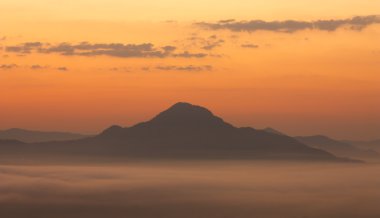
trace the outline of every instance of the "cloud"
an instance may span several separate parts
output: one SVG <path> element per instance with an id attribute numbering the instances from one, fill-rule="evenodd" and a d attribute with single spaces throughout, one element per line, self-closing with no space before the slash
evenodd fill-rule
<path id="1" fill-rule="evenodd" d="M 116 72 L 116 71 L 123 72 L 131 72 L 131 68 L 129 67 L 112 67 L 108 69 L 108 70 Z"/>
<path id="2" fill-rule="evenodd" d="M 136 57 L 160 57 L 160 58 L 168 56 L 173 50 L 173 48 L 164 47 L 160 49 L 155 48 L 153 44 L 148 43 L 142 44 L 122 44 L 118 43 L 106 44 L 92 44 L 85 42 L 78 44 L 71 45 L 73 44 L 64 43 L 54 46 L 53 46 L 40 50 L 43 53 L 58 53 L 62 55 L 68 55 L 91 56 L 98 56 L 103 55 L 108 56 L 129 58 Z"/>
<path id="3" fill-rule="evenodd" d="M 228 19 L 224 20 L 220 20 L 219 23 L 226 23 L 235 22 L 235 19 Z"/>
<path id="4" fill-rule="evenodd" d="M 61 71 L 68 71 L 68 68 L 63 66 L 59 67 L 53 67 L 45 65 L 46 66 L 38 65 L 39 64 L 30 66 L 30 69 L 34 70 L 38 70 L 51 69 Z"/>
<path id="5" fill-rule="evenodd" d="M 174 46 L 165 46 L 161 48 L 167 53 L 170 53 L 175 51 L 177 48 Z"/>
<path id="6" fill-rule="evenodd" d="M 259 46 L 255 44 L 252 44 L 248 43 L 246 44 L 242 44 L 241 47 L 244 48 L 259 48 Z"/>
<path id="7" fill-rule="evenodd" d="M 83 42 L 78 44 L 64 43 L 54 45 L 39 43 L 41 42 L 29 42 L 19 45 L 6 47 L 6 51 L 9 52 L 26 54 L 30 53 L 57 54 L 67 56 L 85 56 L 89 57 L 94 56 L 107 56 L 123 58 L 165 58 L 170 57 L 193 58 L 193 57 L 198 58 L 206 57 L 208 54 L 198 53 L 192 53 L 188 51 L 176 53 L 177 47 L 169 45 L 170 46 L 157 47 L 151 43 L 135 44 L 109 43 L 110 44 L 102 43 L 97 43 L 93 44 L 88 42 Z"/>
<path id="8" fill-rule="evenodd" d="M 68 71 L 68 68 L 66 67 L 58 67 L 57 70 L 62 71 Z"/>
<path id="9" fill-rule="evenodd" d="M 188 51 L 186 51 L 182 53 L 173 54 L 173 57 L 191 58 L 203 58 L 209 55 L 205 53 L 191 53 Z"/>
<path id="10" fill-rule="evenodd" d="M 179 22 L 176 20 L 167 20 L 165 21 L 163 22 L 165 23 L 172 24 L 176 24 Z"/>
<path id="11" fill-rule="evenodd" d="M 49 67 L 47 66 L 43 66 L 36 64 L 38 65 L 34 65 L 30 66 L 31 69 L 36 70 L 45 69 Z"/>
<path id="12" fill-rule="evenodd" d="M 214 49 L 214 48 L 222 46 L 225 42 L 225 40 L 221 39 L 219 39 L 217 35 L 212 35 L 208 37 L 200 37 L 195 34 L 192 34 L 191 36 L 186 39 L 191 42 L 191 46 L 201 48 L 199 49 L 207 50 L 209 51 Z"/>
<path id="13" fill-rule="evenodd" d="M 4 65 L 0 65 L 0 70 L 10 70 L 18 68 L 28 69 L 33 70 L 38 70 L 53 69 L 61 71 L 66 71 L 70 70 L 68 68 L 63 66 L 59 67 L 53 67 L 46 65 L 35 64 L 31 65 L 26 65 L 8 64 L 2 64 Z"/>
<path id="14" fill-rule="evenodd" d="M 333 19 L 327 20 L 305 21 L 292 20 L 278 21 L 273 21 L 253 20 L 247 21 L 225 20 L 220 21 L 215 23 L 211 23 L 205 22 L 195 23 L 195 25 L 205 29 L 215 30 L 219 30 L 223 29 L 238 32 L 244 32 L 267 31 L 291 33 L 298 31 L 305 30 L 335 31 L 338 29 L 346 26 L 353 30 L 359 31 L 365 28 L 370 25 L 380 23 L 380 16 L 376 15 L 371 15 L 369 16 L 357 16 L 352 18 L 346 19 Z"/>
<path id="15" fill-rule="evenodd" d="M 19 66 L 15 64 L 2 64 L 4 65 L 0 65 L 0 69 L 6 70 L 10 70 L 16 68 L 20 67 Z"/>
<path id="16" fill-rule="evenodd" d="M 208 44 L 204 46 L 203 45 L 202 49 L 207 50 L 213 50 L 215 48 L 221 46 L 224 42 L 225 44 L 225 41 L 221 39 L 219 40 L 206 43 Z"/>
<path id="17" fill-rule="evenodd" d="M 6 52 L 10 52 L 26 54 L 31 53 L 33 50 L 38 49 L 42 49 L 40 48 L 44 45 L 40 42 L 28 42 L 20 45 L 14 46 L 7 46 L 5 49 Z"/>
<path id="18" fill-rule="evenodd" d="M 207 71 L 211 71 L 213 69 L 212 66 L 208 65 L 200 66 L 189 65 L 185 66 L 176 66 L 172 65 L 170 66 L 157 66 L 156 69 L 166 71 L 185 71 L 192 72 Z"/>
<path id="19" fill-rule="evenodd" d="M 146 71 L 150 71 L 150 67 L 142 67 L 141 70 Z"/>
<path id="20" fill-rule="evenodd" d="M 200 162 L 183 161 L 171 162 L 141 162 L 120 164 L 110 163 L 103 165 L 99 162 L 95 165 L 52 164 L 40 165 L 9 165 L 0 166 L 0 209 L 2 217 L 22 218 L 26 217 L 53 218 L 86 218 L 123 217 L 146 218 L 156 217 L 179 218 L 189 218 L 232 217 L 241 218 L 250 217 L 283 218 L 306 217 L 310 218 L 327 217 L 355 218 L 360 217 L 379 217 L 380 194 L 379 166 L 374 164 L 356 166 L 350 165 L 345 166 L 331 164 L 279 163 L 206 161 Z"/>

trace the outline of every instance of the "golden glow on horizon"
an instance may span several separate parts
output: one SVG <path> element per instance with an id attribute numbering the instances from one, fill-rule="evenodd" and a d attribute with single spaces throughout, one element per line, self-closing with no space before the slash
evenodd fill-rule
<path id="1" fill-rule="evenodd" d="M 219 19 L 228 19 L 232 18 L 241 19 L 312 19 L 344 17 L 367 14 L 379 14 L 380 2 L 375 0 L 278 0 L 237 0 L 233 1 L 227 0 L 194 0 L 190 1 L 186 0 L 141 0 L 137 1 L 127 0 L 72 0 L 68 1 L 46 0 L 31 1 L 29 0 L 2 0 L 0 3 L 0 13 L 4 16 L 8 16 L 13 19 L 20 20 L 28 20 L 32 19 L 43 20 L 73 20 L 142 21 L 152 20 L 156 21 L 175 20 L 185 21 Z"/>
<path id="2" fill-rule="evenodd" d="M 354 15 L 373 15 L 380 6 L 378 1 L 335 0 L 325 4 L 320 1 L 247 1 L 199 1 L 150 1 L 144 0 L 133 3 L 119 0 L 107 1 L 92 1 L 58 2 L 51 0 L 43 0 L 33 4 L 29 1 L 2 0 L 0 4 L 1 22 L 0 43 L 2 47 L 28 42 L 39 42 L 54 44 L 65 42 L 75 44 L 86 41 L 90 43 L 116 43 L 131 44 L 152 43 L 156 47 L 171 45 L 178 47 L 179 51 L 202 52 L 210 56 L 203 58 L 121 58 L 106 56 L 87 57 L 77 56 L 64 56 L 57 54 L 19 54 L 2 51 L 0 55 L 0 65 L 18 65 L 12 69 L 0 69 L 0 129 L 13 127 L 94 132 L 113 124 L 130 125 L 149 118 L 177 101 L 187 101 L 208 107 L 227 120 L 239 126 L 246 125 L 262 128 L 270 126 L 292 134 L 326 134 L 342 138 L 376 138 L 380 133 L 380 87 L 380 45 L 378 41 L 380 34 L 380 25 L 370 25 L 362 31 L 347 30 L 343 28 L 332 32 L 310 30 L 293 33 L 281 33 L 261 31 L 253 33 L 203 30 L 192 25 L 193 21 L 211 21 L 230 18 L 276 20 L 291 19 L 312 20 L 330 18 L 349 18 Z M 211 50 L 202 50 L 200 43 L 214 35 L 224 43 Z M 189 71 L 179 70 L 162 70 L 158 67 L 186 67 L 190 65 L 196 67 L 212 66 L 212 70 Z M 242 48 L 243 44 L 258 45 L 258 48 Z M 192 42 L 188 39 L 194 35 L 201 41 Z M 63 67 L 68 68 L 68 72 L 57 69 Z M 35 65 L 39 65 L 40 69 L 30 69 Z M 163 22 L 171 19 L 178 22 Z"/>

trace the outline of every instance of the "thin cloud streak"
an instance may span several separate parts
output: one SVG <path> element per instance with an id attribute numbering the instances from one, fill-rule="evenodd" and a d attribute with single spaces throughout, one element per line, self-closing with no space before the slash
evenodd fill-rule
<path id="1" fill-rule="evenodd" d="M 177 47 L 169 45 L 168 46 L 158 47 L 152 44 L 152 43 L 136 44 L 108 43 L 110 44 L 100 43 L 94 44 L 87 42 L 83 42 L 78 44 L 64 43 L 53 45 L 47 43 L 35 42 L 29 42 L 14 46 L 8 46 L 5 48 L 6 52 L 24 54 L 36 53 L 49 54 L 57 54 L 65 56 L 85 56 L 89 57 L 98 56 L 106 56 L 124 58 L 167 58 L 171 57 L 188 58 L 202 58 L 209 55 L 205 53 L 193 53 L 189 51 L 175 52 L 177 51 Z"/>
<path id="2" fill-rule="evenodd" d="M 182 71 L 195 72 L 206 71 L 210 71 L 214 68 L 213 67 L 209 65 L 199 66 L 190 65 L 186 66 L 176 66 L 170 65 L 172 66 L 157 66 L 156 69 L 164 71 Z"/>
<path id="3" fill-rule="evenodd" d="M 203 50 L 209 51 L 213 50 L 218 47 L 220 47 L 227 42 L 223 39 L 218 39 L 220 38 L 216 35 L 212 35 L 206 38 L 198 36 L 196 35 L 198 34 L 193 34 L 184 41 L 186 41 L 190 42 L 190 46 L 199 48 Z"/>
<path id="4" fill-rule="evenodd" d="M 242 44 L 241 47 L 244 48 L 259 48 L 259 45 L 253 44 Z"/>
<path id="5" fill-rule="evenodd" d="M 28 69 L 36 71 L 42 70 L 46 70 L 51 69 L 61 71 L 66 71 L 70 70 L 66 67 L 62 66 L 58 67 L 54 67 L 46 65 L 35 64 L 31 65 L 26 65 L 8 64 L 3 64 L 1 65 L 0 66 L 0 70 L 12 70 L 20 68 L 21 69 Z"/>
<path id="6" fill-rule="evenodd" d="M 62 71 L 67 71 L 70 70 L 66 67 L 58 67 L 57 70 Z"/>
<path id="7" fill-rule="evenodd" d="M 5 70 L 10 70 L 16 68 L 20 67 L 19 66 L 15 64 L 2 64 L 4 65 L 0 65 L 0 69 Z"/>
<path id="8" fill-rule="evenodd" d="M 199 27 L 204 29 L 215 30 L 228 30 L 236 32 L 246 32 L 267 31 L 280 32 L 291 33 L 304 30 L 335 31 L 346 26 L 350 28 L 348 29 L 359 31 L 365 28 L 370 25 L 380 23 L 380 15 L 372 15 L 368 16 L 357 16 L 352 18 L 344 19 L 334 19 L 326 20 L 306 21 L 290 20 L 280 21 L 267 21 L 259 20 L 241 21 L 237 21 L 232 19 L 228 20 L 222 20 L 218 22 L 214 23 L 204 22 L 195 23 L 195 25 Z"/>

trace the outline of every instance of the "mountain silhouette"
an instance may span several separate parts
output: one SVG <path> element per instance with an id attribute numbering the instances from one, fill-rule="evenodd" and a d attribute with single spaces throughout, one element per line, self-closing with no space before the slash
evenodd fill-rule
<path id="1" fill-rule="evenodd" d="M 0 131 L 0 139 L 11 140 L 18 140 L 23 142 L 32 143 L 40 142 L 53 141 L 62 141 L 85 138 L 89 136 L 74 133 L 60 132 L 48 132 L 29 130 L 16 128 L 12 128 L 14 129 L 11 129 Z"/>
<path id="2" fill-rule="evenodd" d="M 168 109 L 162 112 L 155 117 L 150 121 L 145 123 L 145 124 L 157 127 L 170 128 L 177 128 L 200 129 L 227 128 L 229 129 L 233 128 L 233 126 L 225 122 L 220 118 L 215 116 L 210 111 L 205 108 L 198 106 L 192 105 L 188 103 L 177 103 Z M 143 123 L 139 125 L 144 125 Z"/>
<path id="3" fill-rule="evenodd" d="M 263 129 L 265 131 L 269 133 L 280 135 L 287 135 L 277 130 L 270 127 L 267 128 Z"/>
<path id="4" fill-rule="evenodd" d="M 205 108 L 187 103 L 177 103 L 148 121 L 137 124 L 131 127 L 112 126 L 98 135 L 83 139 L 50 143 L 39 143 L 29 144 L 28 151 L 35 151 L 52 154 L 83 156 L 89 156 L 133 158 L 150 158 L 203 159 L 272 159 L 305 160 L 350 161 L 347 159 L 339 158 L 325 151 L 307 146 L 293 138 L 247 127 L 237 128 L 221 119 Z"/>
<path id="5" fill-rule="evenodd" d="M 168 109 L 162 112 L 149 121 L 141 123 L 131 127 L 125 128 L 118 126 L 112 126 L 97 136 L 83 141 L 82 143 L 90 144 L 106 153 L 111 153 L 116 150 L 117 155 L 124 154 L 129 156 L 142 157 L 165 157 L 188 158 L 229 158 L 260 159 L 304 159 L 337 160 L 335 156 L 327 152 L 309 147 L 288 136 L 275 134 L 247 127 L 243 128 L 237 128 L 216 116 L 206 108 L 186 103 L 177 103 Z"/>
<path id="6" fill-rule="evenodd" d="M 0 139 L 0 145 L 22 145 L 26 144 L 26 143 L 16 140 L 11 139 L 7 140 L 9 139 Z"/>
<path id="7" fill-rule="evenodd" d="M 380 139 L 376 140 L 366 141 L 359 141 L 347 140 L 343 140 L 342 142 L 350 144 L 363 149 L 367 149 L 374 150 L 380 153 Z"/>
<path id="8" fill-rule="evenodd" d="M 313 136 L 299 136 L 295 138 L 301 142 L 312 147 L 324 150 L 341 157 L 357 158 L 362 159 L 380 159 L 380 154 L 373 150 L 367 149 L 363 149 L 342 141 L 335 140 L 326 136 L 320 135 L 315 135 Z"/>

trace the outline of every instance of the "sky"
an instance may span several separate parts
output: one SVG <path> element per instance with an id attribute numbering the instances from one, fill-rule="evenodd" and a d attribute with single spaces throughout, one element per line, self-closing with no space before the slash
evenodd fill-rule
<path id="1" fill-rule="evenodd" d="M 380 18 L 380 0 L 269 0 L 265 1 L 247 0 L 201 0 L 184 1 L 164 0 L 149 1 L 109 0 L 81 0 L 71 1 L 43 0 L 0 0 L 0 129 L 18 128 L 96 133 L 114 124 L 129 126 L 151 118 L 159 112 L 180 101 L 204 106 L 234 125 L 261 128 L 271 127 L 292 135 L 307 135 L 322 134 L 341 139 L 380 139 Z"/>

